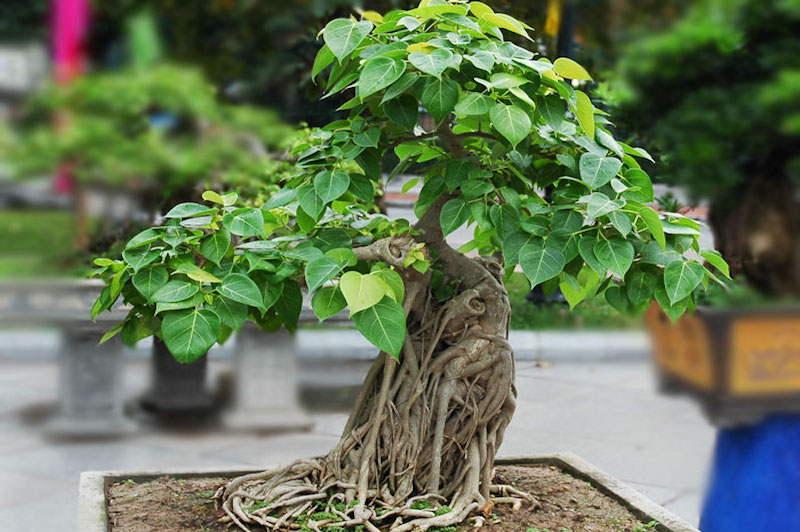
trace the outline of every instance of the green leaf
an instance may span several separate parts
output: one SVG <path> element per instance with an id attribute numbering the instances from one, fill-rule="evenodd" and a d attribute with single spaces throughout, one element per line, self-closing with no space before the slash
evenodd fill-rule
<path id="1" fill-rule="evenodd" d="M 468 220 L 470 215 L 470 210 L 468 205 L 463 198 L 457 197 L 446 202 L 442 208 L 440 215 L 440 221 L 444 237 L 456 230 Z"/>
<path id="2" fill-rule="evenodd" d="M 597 192 L 590 195 L 587 202 L 587 214 L 590 218 L 594 219 L 620 209 L 624 206 L 624 202 L 619 200 L 612 200 L 602 193 Z"/>
<path id="3" fill-rule="evenodd" d="M 663 226 L 661 221 L 657 212 L 650 207 L 631 201 L 628 203 L 628 207 L 636 211 L 644 222 L 646 227 L 661 248 L 666 250 L 666 240 Z"/>
<path id="4" fill-rule="evenodd" d="M 380 278 L 381 278 L 388 288 L 385 294 L 401 304 L 405 294 L 405 285 L 400 275 L 393 269 L 386 268 L 372 272 Z"/>
<path id="5" fill-rule="evenodd" d="M 490 117 L 492 125 L 495 129 L 515 147 L 524 139 L 528 136 L 531 128 L 531 122 L 529 116 L 522 110 L 514 106 L 506 105 L 501 103 L 497 103 L 490 109 Z"/>
<path id="6" fill-rule="evenodd" d="M 330 286 L 322 288 L 315 293 L 312 299 L 311 305 L 320 322 L 339 313 L 347 306 L 347 302 L 338 286 L 336 287 Z"/>
<path id="7" fill-rule="evenodd" d="M 480 93 L 470 92 L 465 92 L 455 107 L 456 114 L 463 116 L 476 116 L 483 115 L 489 112 L 494 101 L 489 97 Z"/>
<path id="8" fill-rule="evenodd" d="M 155 314 L 157 315 L 163 312 L 193 308 L 197 307 L 205 302 L 204 294 L 201 291 L 186 299 L 175 302 L 160 302 L 156 303 L 156 307 Z"/>
<path id="9" fill-rule="evenodd" d="M 373 24 L 368 21 L 364 21 L 356 22 L 350 19 L 338 18 L 329 22 L 323 30 L 323 38 L 325 43 L 333 54 L 340 62 L 358 47 L 373 29 Z"/>
<path id="10" fill-rule="evenodd" d="M 629 310 L 630 304 L 623 288 L 619 286 L 612 286 L 605 291 L 605 297 L 609 304 L 621 313 L 627 313 Z"/>
<path id="11" fill-rule="evenodd" d="M 168 211 L 164 216 L 166 218 L 183 218 L 207 215 L 217 211 L 217 207 L 209 207 L 206 205 L 191 203 L 182 203 L 177 205 Z"/>
<path id="12" fill-rule="evenodd" d="M 206 271 L 192 262 L 184 261 L 177 263 L 177 265 L 173 265 L 173 261 L 171 261 L 169 266 L 174 268 L 176 273 L 181 273 L 186 275 L 192 280 L 204 283 L 217 283 L 221 282 L 221 279 Z"/>
<path id="13" fill-rule="evenodd" d="M 139 233 L 130 239 L 126 245 L 125 249 L 131 249 L 143 246 L 159 240 L 162 234 L 158 229 L 150 228 Z"/>
<path id="14" fill-rule="evenodd" d="M 309 216 L 315 220 L 319 219 L 319 218 L 325 210 L 325 203 L 316 191 L 316 187 L 310 184 L 306 184 L 297 189 L 297 196 L 301 207 Z"/>
<path id="15" fill-rule="evenodd" d="M 323 45 L 320 49 L 315 58 L 312 68 L 311 79 L 314 80 L 318 74 L 333 62 L 335 58 L 335 56 L 327 45 Z"/>
<path id="16" fill-rule="evenodd" d="M 612 224 L 620 233 L 623 237 L 627 237 L 633 229 L 632 223 L 629 217 L 625 213 L 619 212 L 612 212 L 607 215 Z"/>
<path id="17" fill-rule="evenodd" d="M 641 250 L 641 258 L 643 263 L 658 265 L 666 265 L 675 260 L 682 260 L 681 255 L 675 251 L 662 249 L 658 243 L 654 242 L 650 242 Z"/>
<path id="18" fill-rule="evenodd" d="M 165 314 L 162 321 L 162 336 L 167 347 L 177 361 L 184 364 L 194 362 L 204 355 L 216 342 L 220 329 L 220 320 L 216 313 L 207 309 L 202 310 L 190 310 L 172 311 Z"/>
<path id="19" fill-rule="evenodd" d="M 378 56 L 372 58 L 365 63 L 361 71 L 358 82 L 358 95 L 362 100 L 379 91 L 387 87 L 399 79 L 405 71 L 406 67 L 406 63 L 399 59 L 386 56 Z"/>
<path id="20" fill-rule="evenodd" d="M 407 129 L 412 129 L 417 125 L 418 117 L 418 103 L 416 98 L 411 95 L 403 95 L 398 98 L 392 99 L 384 104 L 384 110 L 388 118 L 397 124 Z"/>
<path id="21" fill-rule="evenodd" d="M 664 271 L 664 285 L 668 296 L 671 303 L 674 304 L 690 295 L 695 288 L 701 283 L 705 275 L 702 265 L 696 262 L 682 260 L 680 261 L 674 261 L 667 265 Z"/>
<path id="22" fill-rule="evenodd" d="M 464 57 L 477 68 L 484 71 L 491 72 L 494 66 L 494 56 L 490 53 L 486 51 L 478 51 L 471 55 L 465 55 Z"/>
<path id="23" fill-rule="evenodd" d="M 287 329 L 292 333 L 296 330 L 298 321 L 302 308 L 302 301 L 303 299 L 301 290 L 297 282 L 287 278 L 283 283 L 283 287 L 281 295 L 274 305 L 275 310 Z"/>
<path id="24" fill-rule="evenodd" d="M 531 242 L 537 241 L 541 241 L 540 237 L 521 231 L 513 231 L 505 236 L 503 240 L 502 248 L 506 265 L 511 266 L 517 264 L 519 261 L 519 256 L 521 249 Z"/>
<path id="25" fill-rule="evenodd" d="M 387 286 L 379 277 L 372 275 L 364 275 L 355 271 L 348 271 L 341 276 L 339 287 L 349 306 L 351 315 L 368 308 L 378 303 L 383 298 L 386 293 Z"/>
<path id="26" fill-rule="evenodd" d="M 377 128 L 371 128 L 358 134 L 353 138 L 353 142 L 358 146 L 364 148 L 377 148 L 380 137 L 380 130 Z"/>
<path id="27" fill-rule="evenodd" d="M 445 78 L 430 78 L 424 88 L 421 97 L 421 102 L 426 109 L 436 120 L 440 120 L 449 114 L 453 109 L 457 103 L 459 98 L 459 84 L 452 80 Z"/>
<path id="28" fill-rule="evenodd" d="M 519 262 L 522 267 L 523 271 L 530 281 L 532 288 L 541 283 L 557 276 L 563 269 L 565 265 L 565 258 L 562 252 L 558 249 L 545 245 L 545 242 L 540 239 L 535 239 L 523 246 L 519 254 Z"/>
<path id="29" fill-rule="evenodd" d="M 212 308 L 220 318 L 222 324 L 235 330 L 239 330 L 247 319 L 248 309 L 247 305 L 237 302 L 222 296 L 215 298 L 214 304 Z"/>
<path id="30" fill-rule="evenodd" d="M 296 199 L 297 193 L 297 189 L 285 188 L 272 195 L 266 203 L 263 208 L 268 210 L 287 205 Z"/>
<path id="31" fill-rule="evenodd" d="M 369 341 L 383 351 L 398 359 L 405 341 L 406 331 L 406 317 L 402 305 L 389 297 L 384 297 L 380 302 L 360 312 L 354 313 L 352 317 L 356 327 L 364 336 Z"/>
<path id="32" fill-rule="evenodd" d="M 623 195 L 627 198 L 642 203 L 646 203 L 654 201 L 654 195 L 652 182 L 647 173 L 640 169 L 634 168 L 626 171 L 624 175 L 625 179 L 630 183 L 631 187 L 638 187 L 638 190 L 626 190 Z"/>
<path id="33" fill-rule="evenodd" d="M 598 261 L 594 253 L 594 247 L 597 241 L 596 238 L 588 236 L 582 236 L 578 242 L 578 248 L 580 256 L 584 259 L 585 263 L 596 272 L 604 276 L 606 275 L 608 268 Z"/>
<path id="34" fill-rule="evenodd" d="M 263 301 L 263 309 L 269 309 L 274 305 L 283 293 L 284 283 L 282 282 L 276 281 L 274 277 L 262 271 L 256 271 L 251 274 L 252 280 L 256 283 L 262 295 Z"/>
<path id="35" fill-rule="evenodd" d="M 631 243 L 621 238 L 611 238 L 609 239 L 601 239 L 596 242 L 593 249 L 594 254 L 598 262 L 621 277 L 624 276 L 632 264 L 634 256 L 634 249 Z"/>
<path id="36" fill-rule="evenodd" d="M 122 329 L 126 322 L 124 321 L 117 324 L 108 330 L 102 337 L 98 343 L 100 345 L 106 342 L 118 334 Z"/>
<path id="37" fill-rule="evenodd" d="M 227 253 L 231 245 L 231 236 L 228 230 L 221 229 L 209 235 L 202 240 L 199 250 L 202 255 L 215 264 L 219 265 L 221 260 Z"/>
<path id="38" fill-rule="evenodd" d="M 700 254 L 707 262 L 721 272 L 726 277 L 730 280 L 730 267 L 719 252 L 715 250 L 702 250 Z"/>
<path id="39" fill-rule="evenodd" d="M 226 276 L 218 290 L 219 293 L 232 300 L 251 306 L 262 309 L 264 305 L 262 294 L 255 282 L 246 275 L 239 273 L 231 273 Z"/>
<path id="40" fill-rule="evenodd" d="M 587 268 L 583 268 L 577 275 L 578 286 L 573 285 L 573 283 L 566 280 L 562 280 L 559 285 L 561 291 L 568 303 L 571 310 L 589 296 L 599 284 L 600 280 L 600 275 L 592 269 Z"/>
<path id="41" fill-rule="evenodd" d="M 125 262 L 131 266 L 135 272 L 146 266 L 156 260 L 160 256 L 161 252 L 158 250 L 149 250 L 138 248 L 127 249 L 122 252 L 122 255 Z"/>
<path id="42" fill-rule="evenodd" d="M 617 174 L 622 166 L 622 162 L 618 159 L 593 153 L 585 153 L 580 157 L 579 168 L 581 179 L 588 185 L 594 189 L 600 188 L 612 180 Z"/>
<path id="43" fill-rule="evenodd" d="M 326 282 L 331 279 L 343 269 L 343 265 L 338 263 L 328 257 L 322 256 L 311 261 L 306 265 L 305 272 L 305 277 L 309 292 L 313 292 L 322 286 Z"/>
<path id="44" fill-rule="evenodd" d="M 435 77 L 439 78 L 444 71 L 451 66 L 453 58 L 453 53 L 448 49 L 437 48 L 430 53 L 416 52 L 409 54 L 408 59 L 411 64 L 421 71 Z"/>
<path id="45" fill-rule="evenodd" d="M 348 174 L 337 170 L 331 171 L 326 170 L 318 173 L 314 179 L 314 189 L 321 200 L 326 204 L 331 202 L 339 198 L 347 191 L 350 184 L 350 178 Z"/>
<path id="46" fill-rule="evenodd" d="M 160 265 L 138 271 L 132 278 L 132 282 L 135 288 L 148 300 L 161 288 L 166 285 L 169 279 L 169 275 L 166 266 Z"/>
<path id="47" fill-rule="evenodd" d="M 591 82 L 592 78 L 586 70 L 579 64 L 570 58 L 564 57 L 558 57 L 553 64 L 554 69 L 557 74 L 565 78 L 580 80 L 587 80 Z"/>
<path id="48" fill-rule="evenodd" d="M 199 291 L 199 286 L 195 283 L 183 280 L 173 279 L 157 290 L 152 296 L 152 301 L 157 302 L 176 302 L 188 299 Z"/>
<path id="49" fill-rule="evenodd" d="M 391 100 L 404 93 L 414 85 L 419 78 L 419 74 L 415 72 L 407 72 L 387 89 L 381 101 L 382 105 Z"/>
<path id="50" fill-rule="evenodd" d="M 653 297 L 658 281 L 657 275 L 649 269 L 639 268 L 635 268 L 628 272 L 625 278 L 625 288 L 628 299 L 636 306 L 642 305 L 649 302 Z"/>
<path id="51" fill-rule="evenodd" d="M 252 208 L 242 208 L 226 214 L 223 218 L 223 224 L 232 234 L 244 237 L 263 236 L 264 232 L 264 224 L 263 215 L 260 209 Z"/>
<path id="52" fill-rule="evenodd" d="M 586 134 L 588 135 L 590 139 L 594 140 L 595 134 L 594 107 L 589 98 L 585 93 L 577 89 L 575 92 L 577 100 L 576 111 L 576 118 Z"/>
<path id="53" fill-rule="evenodd" d="M 670 318 L 673 322 L 678 320 L 687 310 L 691 301 L 689 297 L 683 299 L 673 304 L 668 297 L 666 289 L 662 286 L 656 286 L 655 295 L 656 300 L 664 311 Z"/>
<path id="54" fill-rule="evenodd" d="M 551 94 L 542 98 L 538 109 L 546 123 L 548 125 L 555 131 L 559 131 L 564 121 L 566 109 L 564 101 L 556 94 Z"/>
<path id="55" fill-rule="evenodd" d="M 313 240 L 314 245 L 320 250 L 325 253 L 333 249 L 342 248 L 350 248 L 352 244 L 352 240 L 345 230 L 337 228 L 323 229 Z"/>

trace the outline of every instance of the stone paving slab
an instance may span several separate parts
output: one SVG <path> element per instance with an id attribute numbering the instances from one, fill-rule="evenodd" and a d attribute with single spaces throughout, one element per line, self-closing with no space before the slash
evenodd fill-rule
<path id="1" fill-rule="evenodd" d="M 714 433 L 694 405 L 685 400 L 657 395 L 650 365 L 646 361 L 554 363 L 550 365 L 521 360 L 518 366 L 518 409 L 499 454 L 506 456 L 571 451 L 591 462 L 696 525 L 707 460 L 712 447 Z M 148 427 L 141 434 L 119 441 L 57 443 L 43 439 L 38 426 L 26 412 L 56 397 L 55 373 L 51 363 L 0 362 L 0 405 L 14 405 L 0 410 L 0 530 L 19 532 L 50 530 L 74 531 L 78 475 L 81 470 L 232 467 L 284 463 L 305 456 L 324 453 L 334 444 L 346 421 L 345 413 L 315 413 L 316 428 L 311 433 L 268 436 L 223 433 L 213 430 L 160 432 Z M 143 361 L 132 361 L 126 365 L 125 391 L 129 397 L 135 397 L 146 385 L 148 365 Z M 227 367 L 217 362 L 210 368 L 215 376 Z M 318 369 L 305 379 L 317 379 L 324 374 Z"/>

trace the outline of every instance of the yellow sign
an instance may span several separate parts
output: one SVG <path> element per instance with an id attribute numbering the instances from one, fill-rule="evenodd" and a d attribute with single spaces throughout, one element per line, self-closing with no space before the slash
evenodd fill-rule
<path id="1" fill-rule="evenodd" d="M 692 384 L 703 390 L 711 391 L 714 383 L 711 342 L 705 324 L 696 316 L 684 316 L 676 323 L 672 323 L 668 317 L 655 303 L 647 311 L 646 319 L 653 336 L 656 361 L 662 369 L 673 376 Z"/>
<path id="2" fill-rule="evenodd" d="M 741 318 L 733 322 L 731 334 L 731 351 L 730 384 L 732 392 L 752 395 L 782 393 L 800 393 L 800 319 L 773 317 L 759 318 Z"/>

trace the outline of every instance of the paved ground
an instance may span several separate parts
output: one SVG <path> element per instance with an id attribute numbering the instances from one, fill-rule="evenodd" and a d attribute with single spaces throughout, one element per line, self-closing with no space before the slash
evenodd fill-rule
<path id="1" fill-rule="evenodd" d="M 507 432 L 501 455 L 513 455 L 569 450 L 583 456 L 693 523 L 697 522 L 701 488 L 714 433 L 691 403 L 686 400 L 662 397 L 656 393 L 649 363 L 643 361 L 554 363 L 541 368 L 531 361 L 518 364 L 519 405 L 515 418 Z M 83 470 L 177 468 L 245 465 L 254 467 L 286 462 L 297 457 L 323 453 L 334 443 L 345 422 L 345 413 L 315 413 L 316 427 L 311 433 L 270 436 L 247 434 L 226 434 L 215 430 L 169 431 L 150 429 L 123 441 L 58 443 L 46 440 L 38 432 L 42 419 L 56 397 L 56 370 L 51 362 L 22 363 L 18 361 L 0 361 L 0 531 L 74 531 L 78 474 Z M 147 379 L 147 363 L 133 360 L 126 367 L 126 392 L 132 397 L 141 391 Z M 302 373 L 305 382 L 327 374 L 316 367 Z M 224 370 L 224 363 L 215 364 L 214 373 Z"/>

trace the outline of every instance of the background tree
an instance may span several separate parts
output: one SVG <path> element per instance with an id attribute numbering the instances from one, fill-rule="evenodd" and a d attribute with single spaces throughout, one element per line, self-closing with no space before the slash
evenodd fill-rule
<path id="1" fill-rule="evenodd" d="M 514 357 L 507 336 L 510 308 L 502 279 L 519 265 L 532 284 L 559 285 L 572 305 L 591 294 L 602 293 L 619 308 L 644 309 L 654 297 L 674 318 L 693 305 L 693 292 L 716 276 L 684 253 L 692 248 L 725 272 L 726 266 L 714 252 L 699 250 L 697 223 L 674 214 L 663 220 L 642 202 L 653 201 L 651 182 L 637 161 L 650 155 L 612 138 L 606 118 L 572 82 L 590 78 L 581 65 L 564 58 L 552 62 L 506 40 L 506 34 L 529 38 L 527 25 L 484 5 L 425 0 L 415 9 L 331 20 L 322 33 L 325 44 L 313 64 L 313 74 L 324 77 L 328 93 L 347 93 L 347 118 L 326 125 L 293 150 L 299 172 L 261 208 L 236 206 L 236 196 L 205 194 L 211 204 L 182 204 L 169 211 L 167 225 L 149 229 L 130 240 L 121 260 L 100 260 L 98 273 L 109 282 L 93 312 L 104 312 L 121 294 L 134 309 L 116 329 L 136 338 L 158 333 L 178 361 L 192 362 L 249 318 L 266 330 L 296 327 L 304 286 L 312 296 L 311 305 L 321 321 L 348 307 L 356 328 L 381 350 L 364 383 L 340 442 L 327 456 L 232 480 L 220 493 L 225 514 L 240 527 L 389 527 L 398 531 L 455 525 L 491 503 L 530 499 L 530 495 L 492 483 L 493 460 L 515 408 Z M 419 221 L 390 220 L 376 212 L 374 201 L 383 155 L 392 150 L 400 161 L 430 161 L 415 209 Z M 465 224 L 474 225 L 474 239 L 458 251 L 449 246 L 445 237 Z M 421 105 L 435 118 L 435 128 L 425 131 L 416 124 Z M 552 184 L 551 202 L 536 191 Z"/>
<path id="2" fill-rule="evenodd" d="M 235 189 L 252 197 L 267 190 L 271 179 L 279 179 L 285 170 L 280 159 L 285 153 L 294 130 L 281 122 L 274 113 L 249 107 L 223 105 L 218 102 L 215 89 L 194 69 L 164 65 L 150 69 L 130 69 L 84 76 L 65 86 L 51 85 L 32 97 L 17 123 L 16 135 L 5 138 L 12 168 L 18 178 L 40 175 L 66 165 L 79 186 L 123 192 L 137 205 L 147 205 L 153 221 L 156 214 L 180 201 L 196 198 L 208 187 Z M 124 223 L 113 228 L 106 226 L 95 235 L 88 249 L 105 249 L 116 238 L 131 236 Z M 53 117 L 57 112 L 63 119 L 59 127 L 53 127 Z"/>
<path id="3" fill-rule="evenodd" d="M 693 7 L 692 11 L 670 30 L 629 47 L 620 63 L 619 72 L 623 83 L 617 116 L 645 142 L 657 148 L 663 159 L 658 176 L 672 183 L 686 185 L 695 198 L 708 197 L 711 201 L 711 222 L 717 245 L 735 272 L 745 274 L 747 279 L 766 292 L 800 294 L 800 206 L 797 193 L 800 174 L 800 37 L 800 3 L 789 0 L 705 0 Z"/>

